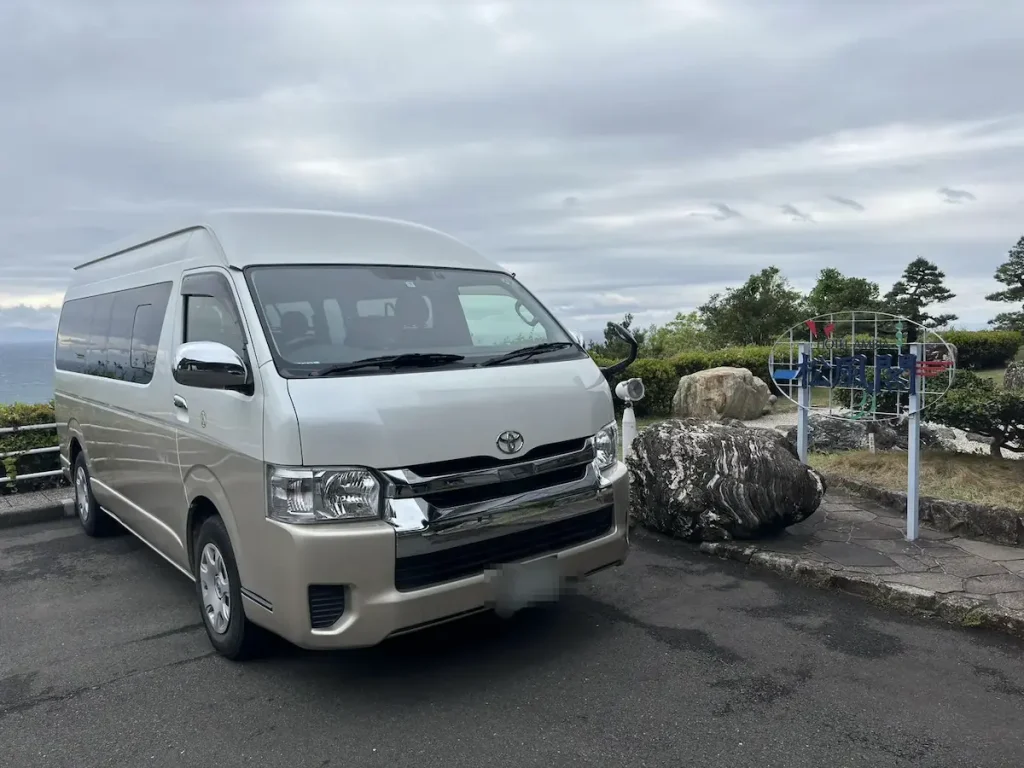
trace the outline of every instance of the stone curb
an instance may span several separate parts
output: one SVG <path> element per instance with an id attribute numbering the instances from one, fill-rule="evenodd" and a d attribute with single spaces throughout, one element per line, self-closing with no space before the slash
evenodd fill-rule
<path id="1" fill-rule="evenodd" d="M 863 597 L 876 604 L 921 617 L 935 618 L 963 627 L 994 629 L 1024 639 L 1024 613 L 1001 607 L 992 601 L 960 595 L 947 595 L 914 586 L 887 582 L 875 576 L 844 572 L 836 565 L 760 550 L 756 547 L 732 542 L 704 542 L 698 547 L 702 553 L 713 556 L 769 569 L 783 576 L 817 588 L 837 589 Z"/>
<path id="2" fill-rule="evenodd" d="M 991 507 L 964 501 L 948 500 L 922 496 L 919 500 L 920 521 L 939 531 L 954 534 L 961 537 L 1017 547 L 1024 544 L 1024 514 L 1007 508 Z M 901 515 L 906 515 L 906 493 L 881 488 L 865 483 L 836 476 L 830 473 L 825 476 L 830 487 L 840 487 L 884 506 Z"/>
<path id="3" fill-rule="evenodd" d="M 52 521 L 75 516 L 73 502 L 70 498 L 58 503 L 54 503 L 16 510 L 0 511 L 0 530 L 12 528 L 20 526 Z"/>

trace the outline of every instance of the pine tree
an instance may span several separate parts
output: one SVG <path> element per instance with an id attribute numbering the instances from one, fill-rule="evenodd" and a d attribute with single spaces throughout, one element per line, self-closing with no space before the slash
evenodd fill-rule
<path id="1" fill-rule="evenodd" d="M 986 300 L 1000 302 L 1012 303 L 1020 306 L 1020 311 L 1011 311 L 998 314 L 990 323 L 1001 330 L 1024 330 L 1024 237 L 1021 237 L 1014 247 L 1010 249 L 1007 261 L 998 267 L 995 273 L 995 279 L 1006 286 L 1006 289 L 986 296 Z"/>
<path id="2" fill-rule="evenodd" d="M 956 297 L 944 284 L 945 275 L 936 265 L 919 256 L 907 266 L 902 276 L 885 296 L 884 302 L 888 311 L 907 318 L 926 327 L 935 328 L 943 327 L 958 318 L 955 314 L 933 315 L 925 310 L 932 305 L 944 303 Z"/>

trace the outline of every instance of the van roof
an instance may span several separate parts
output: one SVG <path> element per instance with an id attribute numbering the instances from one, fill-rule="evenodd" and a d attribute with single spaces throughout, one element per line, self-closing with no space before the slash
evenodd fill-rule
<path id="1" fill-rule="evenodd" d="M 277 209 L 224 209 L 209 211 L 202 215 L 112 244 L 74 268 L 79 271 L 102 262 L 104 267 L 114 267 L 114 260 L 131 260 L 135 249 L 171 236 L 199 229 L 208 231 L 218 244 L 223 265 L 240 268 L 256 264 L 311 263 L 392 264 L 494 270 L 501 268 L 464 243 L 435 229 L 402 220 L 358 214 L 317 210 Z"/>

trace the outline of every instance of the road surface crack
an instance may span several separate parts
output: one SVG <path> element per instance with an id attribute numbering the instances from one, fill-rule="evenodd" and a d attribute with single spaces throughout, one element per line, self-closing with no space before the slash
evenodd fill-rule
<path id="1" fill-rule="evenodd" d="M 86 686 L 61 693 L 46 694 L 31 698 L 24 701 L 0 707 L 0 722 L 11 715 L 27 711 L 41 705 L 52 703 L 63 703 L 74 699 L 87 693 L 98 690 L 122 681 L 143 675 L 197 662 L 216 655 L 216 651 L 211 651 L 199 656 L 178 660 L 154 667 L 132 671 L 118 677 L 112 678 L 97 684 Z"/>

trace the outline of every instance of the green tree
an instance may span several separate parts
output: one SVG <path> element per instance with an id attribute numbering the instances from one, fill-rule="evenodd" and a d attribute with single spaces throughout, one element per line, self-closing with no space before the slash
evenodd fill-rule
<path id="1" fill-rule="evenodd" d="M 1024 331 L 1024 237 L 1021 237 L 1016 244 L 1009 252 L 1007 261 L 998 267 L 995 273 L 995 279 L 1007 287 L 1003 290 L 986 296 L 986 300 L 1016 304 L 1020 307 L 1020 311 L 1009 311 L 998 314 L 990 323 L 1000 330 L 1019 330 Z"/>
<path id="2" fill-rule="evenodd" d="M 698 313 L 694 311 L 689 313 L 677 313 L 674 319 L 662 326 L 651 325 L 644 333 L 644 345 L 641 353 L 643 357 L 668 358 L 683 352 L 707 350 L 713 347 L 710 336 L 703 324 Z"/>
<path id="3" fill-rule="evenodd" d="M 727 289 L 725 295 L 715 294 L 697 310 L 700 320 L 717 344 L 748 345 L 769 345 L 782 333 L 805 318 L 806 309 L 802 295 L 793 289 L 777 267 L 771 266 L 752 276 L 740 287 Z"/>
<path id="4" fill-rule="evenodd" d="M 884 307 L 891 313 L 905 317 L 926 327 L 935 328 L 943 327 L 958 318 L 953 314 L 933 315 L 926 311 L 931 305 L 946 303 L 956 295 L 944 286 L 945 275 L 936 265 L 919 256 L 907 266 L 901 279 L 896 282 L 884 298 Z"/>
<path id="5" fill-rule="evenodd" d="M 862 278 L 844 276 L 837 268 L 824 268 L 820 273 L 816 284 L 807 297 L 808 314 L 814 316 L 847 310 L 876 310 L 879 305 L 879 285 Z"/>
<path id="6" fill-rule="evenodd" d="M 926 408 L 927 418 L 936 422 L 991 438 L 990 454 L 1001 458 L 1003 449 L 1016 453 L 1024 453 L 1024 395 L 1011 391 L 997 389 L 992 381 L 971 375 L 966 380 L 950 389 L 944 396 Z M 957 372 L 956 379 L 961 379 L 965 372 Z"/>

